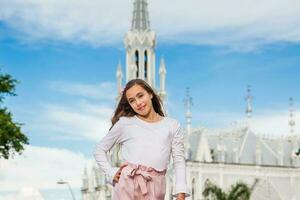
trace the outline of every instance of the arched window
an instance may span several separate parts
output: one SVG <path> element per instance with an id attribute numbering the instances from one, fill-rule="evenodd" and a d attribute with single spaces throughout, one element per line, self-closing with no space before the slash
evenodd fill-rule
<path id="1" fill-rule="evenodd" d="M 139 75 L 139 53 L 137 49 L 135 52 L 135 62 L 137 71 L 136 72 L 136 76 L 138 79 Z"/>
<path id="2" fill-rule="evenodd" d="M 144 55 L 144 78 L 147 79 L 148 71 L 148 55 L 147 50 L 145 50 Z"/>

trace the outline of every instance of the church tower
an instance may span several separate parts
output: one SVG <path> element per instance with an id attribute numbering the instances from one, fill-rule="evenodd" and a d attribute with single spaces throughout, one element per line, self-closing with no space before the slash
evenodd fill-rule
<path id="1" fill-rule="evenodd" d="M 139 78 L 144 80 L 148 82 L 151 86 L 155 88 L 155 51 L 156 37 L 155 32 L 150 30 L 150 25 L 148 9 L 148 3 L 144 0 L 135 0 L 134 3 L 133 16 L 132 21 L 131 30 L 127 32 L 126 36 L 124 41 L 126 50 L 126 83 L 132 79 Z"/>
<path id="2" fill-rule="evenodd" d="M 166 71 L 164 62 L 160 68 L 160 84 L 159 91 L 157 91 L 156 86 L 156 69 L 155 65 L 156 61 L 155 55 L 156 37 L 155 32 L 150 29 L 150 25 L 148 8 L 148 4 L 146 0 L 134 0 L 133 14 L 132 17 L 131 29 L 126 33 L 124 41 L 125 46 L 126 50 L 126 82 L 138 78 L 145 80 L 159 95 L 164 102 L 166 96 L 165 87 L 165 77 Z M 117 78 L 118 84 L 120 80 L 120 75 Z M 120 74 L 120 69 L 118 68 L 118 73 Z M 121 98 L 119 97 L 117 100 Z"/>

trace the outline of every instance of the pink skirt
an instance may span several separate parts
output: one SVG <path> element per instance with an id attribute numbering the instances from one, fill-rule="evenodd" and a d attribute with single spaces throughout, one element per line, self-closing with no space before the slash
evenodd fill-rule
<path id="1" fill-rule="evenodd" d="M 118 183 L 114 184 L 112 200 L 164 200 L 165 195 L 166 191 L 166 182 L 165 178 L 166 170 L 160 171 L 155 170 L 154 168 L 141 165 L 137 165 L 129 162 L 124 162 L 128 165 L 122 169 L 121 175 Z"/>

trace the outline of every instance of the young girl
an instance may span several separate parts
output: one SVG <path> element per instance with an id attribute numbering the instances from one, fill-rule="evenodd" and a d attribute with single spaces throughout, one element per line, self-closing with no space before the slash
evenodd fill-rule
<path id="1" fill-rule="evenodd" d="M 178 121 L 164 115 L 160 98 L 146 82 L 140 79 L 133 79 L 127 83 L 124 89 L 119 103 L 112 119 L 112 126 L 107 134 L 97 145 L 94 151 L 94 156 L 99 166 L 107 176 L 109 182 L 114 186 L 112 200 L 163 200 L 166 192 L 166 183 L 165 176 L 170 157 L 172 155 L 175 170 L 176 186 L 172 193 L 177 200 L 183 200 L 189 196 L 186 181 L 186 172 L 184 152 L 183 135 Z M 120 168 L 112 167 L 107 159 L 106 154 L 115 144 L 120 144 L 122 157 L 124 161 Z"/>

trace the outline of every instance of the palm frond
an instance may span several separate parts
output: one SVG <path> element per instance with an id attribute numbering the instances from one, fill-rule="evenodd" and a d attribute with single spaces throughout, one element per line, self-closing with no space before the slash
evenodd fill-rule
<path id="1" fill-rule="evenodd" d="M 205 184 L 205 188 L 203 192 L 203 196 L 206 198 L 210 197 L 216 200 L 226 200 L 226 194 L 223 192 L 221 188 L 220 188 L 216 185 L 210 182 L 208 182 Z"/>
<path id="2" fill-rule="evenodd" d="M 228 200 L 249 200 L 250 196 L 250 189 L 245 183 L 239 182 L 235 184 L 236 185 L 231 186 L 231 189 L 228 194 Z"/>

